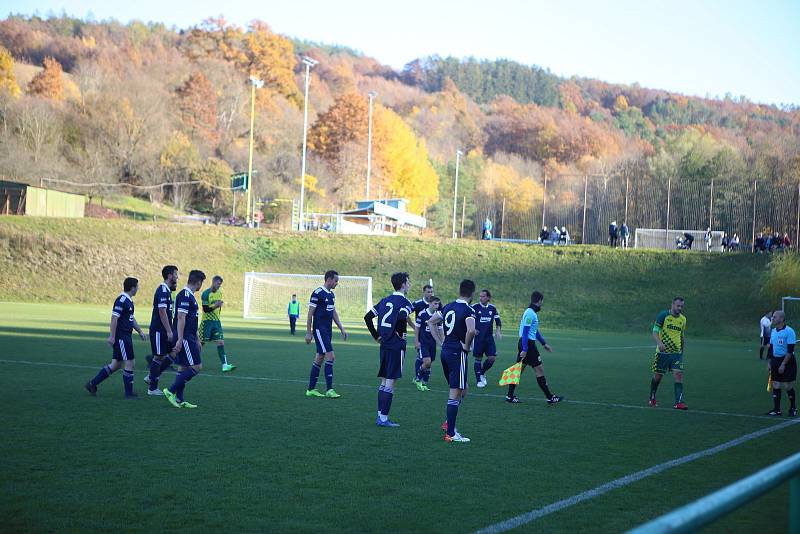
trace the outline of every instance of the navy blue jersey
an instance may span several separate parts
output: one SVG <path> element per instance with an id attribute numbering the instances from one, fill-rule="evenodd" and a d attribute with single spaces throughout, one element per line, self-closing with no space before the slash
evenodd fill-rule
<path id="1" fill-rule="evenodd" d="M 372 309 L 378 320 L 378 327 L 377 329 L 382 347 L 389 348 L 401 348 L 405 345 L 405 340 L 402 336 L 406 331 L 407 319 L 414 309 L 412 304 L 401 292 L 396 292 L 384 298 Z"/>
<path id="2" fill-rule="evenodd" d="M 193 291 L 189 288 L 185 286 L 177 295 L 175 301 L 175 312 L 173 328 L 177 333 L 177 323 L 179 315 L 185 314 L 185 324 L 183 334 L 183 339 L 190 340 L 196 340 L 198 336 L 199 306 Z"/>
<path id="3" fill-rule="evenodd" d="M 117 318 L 117 323 L 115 333 L 115 339 L 118 340 L 122 338 L 130 338 L 133 329 L 134 315 L 134 304 L 132 300 L 127 294 L 123 292 L 117 298 L 114 303 L 111 315 Z"/>
<path id="4" fill-rule="evenodd" d="M 172 324 L 173 318 L 173 303 L 171 291 L 165 283 L 161 283 L 158 287 L 155 292 L 153 300 L 153 307 L 149 329 L 154 332 L 157 331 L 166 333 L 160 318 L 159 313 L 159 309 L 165 309 L 168 317 L 168 324 Z"/>
<path id="5" fill-rule="evenodd" d="M 466 300 L 457 299 L 457 300 L 448 304 L 439 312 L 443 319 L 443 325 L 445 337 L 443 347 L 451 349 L 458 347 L 461 350 L 466 339 L 467 332 L 466 319 L 475 316 L 474 310 Z"/>
<path id="6" fill-rule="evenodd" d="M 429 307 L 429 303 L 424 300 L 424 298 L 420 298 L 412 303 L 413 311 L 418 319 L 420 313 L 421 312 Z"/>
<path id="7" fill-rule="evenodd" d="M 313 311 L 313 328 L 325 332 L 332 332 L 332 327 L 333 315 L 335 308 L 335 296 L 333 292 L 323 287 L 318 287 L 312 294 L 309 302 L 309 306 Z"/>
<path id="8" fill-rule="evenodd" d="M 490 338 L 493 334 L 493 325 L 495 321 L 499 321 L 500 317 L 496 307 L 492 304 L 488 304 L 485 306 L 479 303 L 478 303 L 473 306 L 476 318 L 476 331 L 475 338 L 481 340 Z"/>
<path id="9" fill-rule="evenodd" d="M 418 341 L 423 345 L 435 345 L 436 342 L 431 333 L 430 325 L 426 322 L 433 316 L 427 308 L 418 312 L 416 318 L 416 326 L 419 330 L 419 336 Z"/>

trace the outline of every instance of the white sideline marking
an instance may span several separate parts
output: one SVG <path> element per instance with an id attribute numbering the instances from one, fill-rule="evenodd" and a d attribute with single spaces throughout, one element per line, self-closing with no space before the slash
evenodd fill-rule
<path id="1" fill-rule="evenodd" d="M 253 381 L 261 381 L 283 383 L 297 383 L 306 384 L 309 380 L 301 379 L 244 376 L 240 374 L 233 375 L 229 374 L 223 375 L 201 373 L 199 377 Z M 626 404 L 576 400 L 567 399 L 565 403 L 612 408 L 633 409 L 651 411 L 675 411 L 670 408 L 654 408 L 647 405 L 630 405 Z M 0 359 L 0 363 L 42 366 L 96 370 L 99 366 L 93 365 L 77 364 Z M 733 417 L 753 419 L 774 420 L 772 416 L 737 413 L 696 410 L 688 410 L 685 414 Z M 475 392 L 473 387 L 469 389 L 468 397 L 483 397 L 504 399 L 505 395 L 500 394 L 482 393 Z M 373 385 L 343 383 L 336 383 L 340 386 L 373 390 L 377 387 Z M 547 402 L 544 398 L 520 397 L 524 401 Z M 431 388 L 432 393 L 445 393 L 445 389 Z"/>
<path id="2" fill-rule="evenodd" d="M 594 488 L 567 498 L 498 523 L 493 524 L 477 531 L 477 534 L 498 534 L 521 526 L 540 518 L 602 495 L 616 489 L 624 487 L 643 479 L 701 458 L 712 456 L 746 442 L 782 429 L 800 422 L 800 420 L 790 420 L 745 435 L 713 447 L 650 467 L 646 469 L 630 474 Z"/>
<path id="3" fill-rule="evenodd" d="M 585 351 L 608 350 L 621 350 L 632 349 L 655 348 L 654 343 L 649 345 L 632 346 L 610 347 L 586 347 L 580 348 L 581 351 Z"/>

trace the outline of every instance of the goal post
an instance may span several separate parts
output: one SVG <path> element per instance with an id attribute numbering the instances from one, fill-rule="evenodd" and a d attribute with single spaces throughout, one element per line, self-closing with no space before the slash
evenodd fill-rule
<path id="1" fill-rule="evenodd" d="M 648 248 L 675 249 L 677 239 L 687 233 L 691 234 L 694 238 L 692 246 L 692 250 L 706 251 L 705 237 L 706 230 L 673 230 L 640 228 L 636 228 L 634 235 L 634 248 Z M 723 252 L 722 241 L 725 232 L 719 231 L 712 231 L 710 250 L 714 252 Z"/>
<path id="2" fill-rule="evenodd" d="M 800 302 L 800 297 L 786 296 L 785 296 L 781 298 L 781 311 L 786 312 L 787 304 L 789 304 L 793 302 Z"/>
<path id="3" fill-rule="evenodd" d="M 320 274 L 305 274 L 246 272 L 244 276 L 244 307 L 243 316 L 247 319 L 279 319 L 287 316 L 287 308 L 293 294 L 297 294 L 297 299 L 301 304 L 301 315 L 305 316 L 310 295 L 317 288 L 323 285 L 324 277 Z M 335 290 L 336 300 L 336 309 L 341 319 L 348 322 L 361 320 L 368 309 L 372 308 L 372 278 L 363 276 L 340 276 L 338 285 Z"/>

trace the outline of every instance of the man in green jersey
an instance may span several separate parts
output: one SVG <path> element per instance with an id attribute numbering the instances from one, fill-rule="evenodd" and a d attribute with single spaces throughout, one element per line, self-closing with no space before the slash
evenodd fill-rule
<path id="1" fill-rule="evenodd" d="M 653 376 L 651 380 L 651 387 L 649 405 L 653 407 L 657 407 L 656 398 L 656 391 L 664 374 L 674 371 L 674 392 L 675 400 L 674 409 L 687 410 L 688 406 L 683 402 L 683 365 L 682 358 L 685 345 L 684 334 L 686 327 L 686 319 L 682 312 L 685 300 L 681 297 L 675 297 L 672 302 L 670 310 L 663 311 L 657 317 L 652 330 L 652 335 L 657 344 L 657 350 L 652 365 Z"/>
<path id="2" fill-rule="evenodd" d="M 290 324 L 290 331 L 291 335 L 295 335 L 296 331 L 296 323 L 300 315 L 300 304 L 298 300 L 297 302 L 296 294 L 292 294 L 292 298 L 288 305 L 287 312 L 289 318 Z"/>
<path id="3" fill-rule="evenodd" d="M 227 358 L 224 345 L 224 336 L 221 321 L 221 309 L 224 303 L 222 297 L 221 286 L 223 282 L 223 278 L 219 275 L 215 275 L 212 280 L 212 285 L 201 294 L 201 302 L 203 311 L 200 329 L 202 344 L 212 341 L 216 342 L 218 355 L 222 366 L 222 373 L 233 371 L 237 367 L 229 364 Z"/>

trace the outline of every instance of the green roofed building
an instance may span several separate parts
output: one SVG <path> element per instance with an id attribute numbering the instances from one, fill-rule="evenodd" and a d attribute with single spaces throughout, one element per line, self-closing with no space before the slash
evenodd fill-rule
<path id="1" fill-rule="evenodd" d="M 54 217 L 71 218 L 83 218 L 85 213 L 85 196 L 48 189 L 36 187 L 21 183 L 5 181 L 0 181 L 0 215 L 20 215 Z"/>

